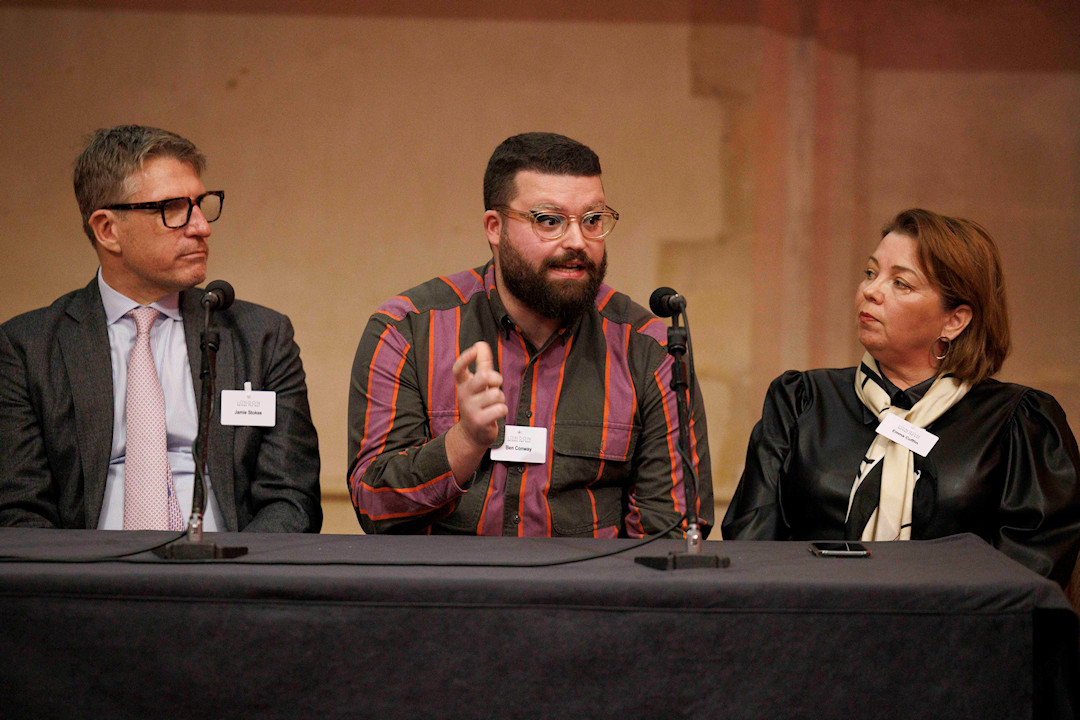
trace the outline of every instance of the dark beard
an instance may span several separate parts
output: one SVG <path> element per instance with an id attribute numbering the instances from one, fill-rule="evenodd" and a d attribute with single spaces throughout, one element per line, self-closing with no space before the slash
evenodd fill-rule
<path id="1" fill-rule="evenodd" d="M 544 317 L 558 321 L 564 325 L 586 312 L 594 306 L 597 293 L 606 275 L 607 261 L 606 248 L 601 263 L 598 267 L 582 250 L 571 250 L 560 256 L 543 261 L 539 269 L 534 270 L 510 242 L 504 230 L 500 235 L 499 255 L 502 279 L 506 290 L 533 311 Z M 571 260 L 579 260 L 585 267 L 588 276 L 583 280 L 549 280 L 545 274 L 550 268 Z"/>

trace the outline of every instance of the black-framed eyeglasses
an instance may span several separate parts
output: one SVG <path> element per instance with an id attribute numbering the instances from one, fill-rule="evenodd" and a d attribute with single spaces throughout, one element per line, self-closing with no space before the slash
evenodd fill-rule
<path id="1" fill-rule="evenodd" d="M 224 200 L 224 191 L 207 191 L 193 200 L 188 197 L 180 197 L 151 202 L 115 204 L 105 206 L 101 209 L 116 210 L 152 210 L 160 212 L 163 223 L 168 228 L 175 229 L 184 227 L 190 220 L 193 207 L 198 206 L 207 222 L 211 223 L 217 220 L 221 216 Z"/>
<path id="2" fill-rule="evenodd" d="M 566 233 L 572 220 L 577 220 L 581 229 L 582 236 L 590 240 L 601 240 L 611 232 L 619 218 L 619 213 L 608 207 L 602 210 L 588 212 L 578 216 L 551 210 L 543 210 L 519 211 L 504 205 L 493 208 L 502 214 L 530 222 L 535 233 L 541 240 L 548 241 L 558 240 Z"/>

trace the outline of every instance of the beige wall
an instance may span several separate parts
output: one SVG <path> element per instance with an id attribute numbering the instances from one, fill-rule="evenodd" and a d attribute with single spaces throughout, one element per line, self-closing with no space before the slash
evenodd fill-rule
<path id="1" fill-rule="evenodd" d="M 155 12 L 153 2 L 37 3 L 0 8 L 0 320 L 46 303 L 89 280 L 97 264 L 81 229 L 70 186 L 70 167 L 84 132 L 127 121 L 164 126 L 192 138 L 210 157 L 206 185 L 227 190 L 226 213 L 214 227 L 209 277 L 230 279 L 240 297 L 272 306 L 292 316 L 306 368 L 322 454 L 326 532 L 358 532 L 344 489 L 347 383 L 355 345 L 368 314 L 387 297 L 436 275 L 482 263 L 489 255 L 480 229 L 482 171 L 493 146 L 509 134 L 538 128 L 566 133 L 593 146 L 602 158 L 609 201 L 624 217 L 611 241 L 611 283 L 644 303 L 655 286 L 670 283 L 689 297 L 696 356 L 709 416 L 718 502 L 725 503 L 738 479 L 745 443 L 769 379 L 786 368 L 852 364 L 860 354 L 852 332 L 851 302 L 859 268 L 882 222 L 913 204 L 971 217 L 987 225 L 1000 241 L 1009 279 L 1017 350 L 1002 376 L 1055 392 L 1074 422 L 1080 413 L 1080 246 L 1073 237 L 1080 196 L 1080 61 L 1074 48 L 1080 17 L 1075 3 L 986 3 L 975 21 L 956 3 L 811 1 L 608 3 L 535 2 L 524 15 L 485 2 L 411 3 L 397 18 L 380 3 L 328 3 L 324 13 L 282 0 L 181 3 L 187 11 Z"/>
<path id="2" fill-rule="evenodd" d="M 324 467 L 322 479 L 326 501 L 345 498 L 347 388 L 353 353 L 368 315 L 386 298 L 433 276 L 482 264 L 491 256 L 481 229 L 481 181 L 486 160 L 497 143 L 515 132 L 544 129 L 566 133 L 595 147 L 602 159 L 610 204 L 624 214 L 611 246 L 611 283 L 645 301 L 656 283 L 660 239 L 676 233 L 715 234 L 718 217 L 720 117 L 715 100 L 693 96 L 686 59 L 688 26 L 675 23 L 604 26 L 586 22 L 537 23 L 484 20 L 370 18 L 349 16 L 171 13 L 0 8 L 0 101 L 4 127 L 0 140 L 0 235 L 5 261 L 0 267 L 0 317 L 43 305 L 91 279 L 96 259 L 81 231 L 70 185 L 70 166 L 84 133 L 98 127 L 131 121 L 168 127 L 194 140 L 209 157 L 206 185 L 227 190 L 225 214 L 213 227 L 210 278 L 227 278 L 243 299 L 264 303 L 291 315 L 301 347 Z M 327 503 L 327 531 L 359 531 L 351 507 Z"/>

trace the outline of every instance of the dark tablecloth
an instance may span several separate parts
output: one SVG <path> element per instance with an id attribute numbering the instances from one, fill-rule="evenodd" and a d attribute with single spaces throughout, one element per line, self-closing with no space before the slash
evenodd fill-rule
<path id="1" fill-rule="evenodd" d="M 1005 557 L 972 535 L 922 542 L 870 543 L 870 559 L 817 558 L 802 543 L 707 542 L 707 551 L 731 558 L 729 568 L 659 572 L 634 563 L 634 555 L 663 555 L 681 544 L 667 540 L 611 557 L 547 567 L 521 567 L 632 547 L 632 541 L 428 537 L 208 534 L 220 544 L 249 546 L 249 555 L 228 561 L 166 562 L 144 552 L 119 561 L 73 562 L 148 547 L 169 537 L 166 533 L 0 529 L 0 555 L 42 559 L 0 562 L 0 717 L 78 717 L 439 718 L 984 718 L 1069 717 L 1075 712 L 1077 677 L 1077 620 L 1059 587 Z"/>

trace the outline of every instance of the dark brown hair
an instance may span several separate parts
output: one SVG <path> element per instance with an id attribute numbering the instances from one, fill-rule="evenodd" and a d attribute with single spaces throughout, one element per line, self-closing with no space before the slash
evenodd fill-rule
<path id="1" fill-rule="evenodd" d="M 547 174 L 586 177 L 599 176 L 602 172 L 597 154 L 582 143 L 562 135 L 540 132 L 530 132 L 509 137 L 497 147 L 489 160 L 483 180 L 483 190 L 485 209 L 490 210 L 509 203 L 516 194 L 515 179 L 518 171 L 531 170 Z"/>
<path id="2" fill-rule="evenodd" d="M 939 369 L 974 385 L 998 372 L 1010 350 L 1010 336 L 1004 277 L 999 254 L 994 241 L 983 227 L 969 220 L 944 216 L 922 209 L 909 209 L 900 213 L 882 229 L 882 237 L 893 232 L 907 236 L 916 241 L 919 260 L 930 281 L 941 294 L 944 308 L 950 311 L 962 305 L 968 305 L 972 311 L 971 322 L 952 343 Z"/>

